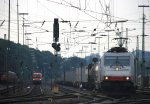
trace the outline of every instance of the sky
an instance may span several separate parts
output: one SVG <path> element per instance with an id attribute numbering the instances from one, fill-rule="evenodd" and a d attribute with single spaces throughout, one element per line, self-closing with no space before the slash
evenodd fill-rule
<path id="1" fill-rule="evenodd" d="M 137 6 L 140 5 L 150 5 L 150 0 L 18 0 L 19 13 L 28 13 L 28 15 L 24 15 L 24 23 L 29 26 L 24 28 L 24 33 L 28 33 L 28 35 L 25 35 L 24 44 L 30 47 L 44 51 L 49 51 L 54 53 L 54 49 L 50 46 L 53 42 L 53 26 L 54 18 L 59 18 L 59 42 L 61 45 L 61 50 L 59 53 L 64 57 L 76 56 L 80 57 L 84 57 L 93 53 L 98 53 L 102 54 L 108 50 L 108 35 L 109 33 L 109 48 L 114 47 L 112 46 L 117 46 L 117 42 L 113 39 L 119 36 L 116 35 L 117 29 L 119 29 L 119 32 L 123 31 L 123 37 L 127 36 L 126 35 L 126 28 L 128 28 L 128 42 L 127 46 L 129 51 L 132 51 L 136 49 L 137 42 L 136 38 L 139 34 L 139 49 L 142 49 L 142 38 L 140 35 L 142 35 L 142 17 L 143 9 Z M 0 7 L 0 38 L 4 39 L 4 34 L 8 35 L 8 0 L 1 0 Z M 10 36 L 10 40 L 16 43 L 18 42 L 17 14 L 17 0 L 11 0 L 11 25 L 10 29 L 11 33 Z M 150 35 L 150 6 L 144 9 L 146 19 L 145 28 L 145 34 Z M 23 15 L 19 15 L 19 43 L 23 45 Z M 145 39 L 145 50 L 150 52 L 150 36 L 146 36 Z M 123 20 L 127 20 L 127 22 L 121 23 L 116 23 L 116 21 L 121 21 Z M 108 33 L 107 30 L 113 30 Z M 95 36 L 91 36 L 91 34 L 95 34 Z M 97 44 L 90 44 L 95 42 Z M 101 36 L 105 34 L 107 36 Z"/>

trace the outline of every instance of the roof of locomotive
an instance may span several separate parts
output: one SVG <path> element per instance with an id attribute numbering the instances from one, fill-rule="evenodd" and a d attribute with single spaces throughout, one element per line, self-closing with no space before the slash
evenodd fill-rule
<path id="1" fill-rule="evenodd" d="M 32 74 L 34 75 L 42 75 L 42 73 L 36 72 L 34 73 Z"/>
<path id="2" fill-rule="evenodd" d="M 113 47 L 106 52 L 112 52 L 119 53 L 128 52 L 128 50 L 124 47 Z"/>

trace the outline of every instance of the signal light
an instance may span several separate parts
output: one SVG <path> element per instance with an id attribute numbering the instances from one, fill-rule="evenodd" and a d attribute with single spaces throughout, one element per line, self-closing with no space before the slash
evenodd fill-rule
<path id="1" fill-rule="evenodd" d="M 59 36 L 59 27 L 58 18 L 56 18 L 54 19 L 53 30 L 53 35 L 55 42 L 58 42 Z"/>
<path id="2" fill-rule="evenodd" d="M 60 51 L 61 47 L 60 49 L 60 43 L 56 44 L 58 43 L 52 43 L 52 47 L 57 51 Z"/>
<path id="3" fill-rule="evenodd" d="M 89 64 L 88 67 L 88 69 L 91 69 L 93 65 L 91 64 Z"/>
<path id="4" fill-rule="evenodd" d="M 98 63 L 98 59 L 97 58 L 93 58 L 92 61 L 96 63 L 97 61 Z"/>

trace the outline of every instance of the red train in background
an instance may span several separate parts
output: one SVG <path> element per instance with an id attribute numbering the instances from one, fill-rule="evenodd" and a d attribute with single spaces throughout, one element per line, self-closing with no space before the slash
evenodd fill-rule
<path id="1" fill-rule="evenodd" d="M 18 82 L 17 81 L 17 76 L 15 72 L 9 71 L 7 72 L 9 73 L 5 72 L 0 72 L 0 84 L 4 84 L 9 83 L 10 84 Z"/>
<path id="2" fill-rule="evenodd" d="M 43 77 L 42 73 L 38 72 L 34 72 L 32 76 L 33 85 L 34 84 L 41 84 L 42 82 Z"/>

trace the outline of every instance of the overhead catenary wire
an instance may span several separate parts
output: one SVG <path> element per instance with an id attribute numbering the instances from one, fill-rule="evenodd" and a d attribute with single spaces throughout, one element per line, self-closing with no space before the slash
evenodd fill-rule
<path id="1" fill-rule="evenodd" d="M 37 0 L 42 6 L 55 15 L 62 20 L 64 20 L 64 19 L 54 12 L 52 11 L 48 8 L 42 3 L 38 0 Z"/>
<path id="2" fill-rule="evenodd" d="M 107 15 L 105 13 L 101 13 L 90 10 L 84 9 L 82 9 L 71 4 L 67 2 L 66 3 L 70 5 L 68 5 L 64 4 L 50 0 L 47 1 L 51 2 L 61 5 L 71 7 L 79 10 L 85 13 L 85 11 L 93 13 L 101 14 L 102 15 Z M 118 18 L 116 19 L 128 20 L 126 18 L 116 17 L 118 16 L 108 15 L 111 17 Z M 93 18 L 98 20 L 98 19 L 92 16 Z M 62 0 L 64 1 L 66 0 Z M 88 13 L 88 15 L 89 15 L 89 14 Z M 129 19 L 129 21 L 130 21 L 130 20 Z"/>
<path id="3" fill-rule="evenodd" d="M 72 34 L 72 32 L 75 28 L 75 24 L 78 23 L 76 27 L 77 31 L 80 30 L 87 30 L 87 28 L 81 29 L 80 24 L 84 23 L 88 23 L 91 22 L 91 24 L 95 24 L 94 28 L 92 26 L 92 28 L 88 30 L 89 32 L 90 30 L 92 34 L 93 29 L 97 29 L 96 30 L 100 31 L 105 28 L 102 28 L 98 25 L 102 23 L 104 24 L 106 21 L 105 19 L 104 21 L 104 16 L 107 16 L 104 14 L 100 14 L 100 12 L 94 10 L 97 10 L 95 9 L 93 10 L 89 7 L 93 7 L 91 5 L 92 0 L 86 0 L 84 3 L 84 4 L 86 8 L 82 5 L 83 1 L 82 0 L 78 0 L 76 3 L 79 1 L 81 2 L 80 5 L 82 6 L 79 6 L 79 3 L 77 4 L 78 6 L 76 7 L 71 7 L 70 4 L 72 4 L 74 6 L 76 6 L 73 2 L 71 3 L 71 0 L 70 0 L 69 4 L 63 2 L 68 0 L 59 0 L 62 2 L 53 1 L 61 4 L 58 5 L 68 6 L 70 8 L 68 9 L 73 8 L 75 9 L 81 13 L 85 14 L 85 12 L 92 16 L 98 15 L 97 19 L 92 17 L 88 20 L 84 19 L 82 20 L 79 16 L 79 19 L 75 20 L 71 19 L 71 18 L 67 20 L 68 19 L 63 20 L 65 21 L 69 21 L 68 24 L 71 23 L 71 31 L 68 30 L 70 29 L 65 29 L 70 32 L 71 32 L 71 38 L 68 34 L 67 36 L 67 33 L 63 35 L 64 37 L 68 38 L 70 44 L 72 40 L 73 42 L 74 40 L 74 38 L 80 37 L 84 37 L 82 38 L 78 38 L 80 39 L 75 40 L 75 45 L 78 45 L 78 41 L 85 40 L 84 38 L 90 39 L 90 36 L 89 37 L 85 37 L 83 36 L 88 34 L 87 33 L 90 35 L 90 32 L 84 33 L 76 33 Z M 42 35 L 36 34 L 36 32 L 37 30 L 40 34 L 40 31 L 44 33 L 48 33 L 47 30 L 50 32 L 52 32 L 52 29 L 46 27 L 46 25 L 49 25 L 54 22 L 52 21 L 47 19 L 41 18 L 38 21 L 38 16 L 36 20 L 32 20 L 32 16 L 31 18 L 26 19 L 26 23 L 30 24 L 31 26 L 29 28 L 27 32 L 30 32 L 34 34 L 35 31 L 35 35 L 39 35 L 38 37 L 42 36 L 44 37 L 46 35 Z M 127 24 L 137 25 L 141 23 L 139 20 L 139 19 L 135 20 L 128 20 Z M 12 22 L 13 20 L 11 31 L 13 30 L 14 31 L 16 30 L 14 26 L 13 26 L 16 22 L 15 18 L 14 20 L 11 19 Z M 44 4 L 44 1 L 42 2 L 39 0 L 38 1 L 40 2 L 45 6 L 51 10 L 53 11 L 52 9 L 48 7 L 48 3 L 46 4 Z M 57 18 L 57 15 L 60 13 L 56 12 L 55 11 L 56 15 L 54 14 Z M 150 23 L 146 23 L 147 27 L 148 29 L 149 24 Z M 45 7 L 41 9 L 48 10 Z M 42 25 L 43 21 L 45 21 L 43 27 Z M 6 22 L 9 20 L 5 19 L 5 23 Z M 111 14 L 112 18 L 114 14 Z M 62 20 L 60 19 L 60 22 L 64 21 Z M 103 10 L 102 6 L 100 9 Z M 38 5 L 41 5 L 39 2 Z M 113 0 L 109 0 L 109 2 L 111 1 Z M 41 17 L 44 15 L 40 15 Z M 28 4 L 29 2 L 29 0 L 28 0 Z M 104 4 L 103 8 L 105 6 Z M 81 10 L 83 12 L 80 12 Z M 31 13 L 30 17 L 32 15 Z M 6 25 L 3 26 L 6 27 Z M 53 0 L 48 0 L 51 1 Z M 99 1 L 103 2 L 100 0 Z M 39 6 L 38 9 L 39 11 Z M 40 14 L 35 14 L 38 15 Z M 104 1 L 103 4 L 105 1 L 103 0 Z M 95 0 L 94 2 L 96 2 Z M 104 13 L 103 11 L 102 13 Z M 62 16 L 61 18 L 63 18 Z M 119 19 L 118 17 L 117 19 Z M 138 29 L 140 29 L 139 27 Z M 95 12 L 95 15 L 94 13 Z M 70 17 L 70 14 L 69 15 Z M 116 15 L 115 16 L 116 18 Z M 97 31 L 96 32 L 97 34 Z"/>

